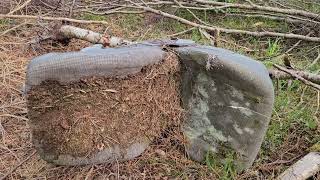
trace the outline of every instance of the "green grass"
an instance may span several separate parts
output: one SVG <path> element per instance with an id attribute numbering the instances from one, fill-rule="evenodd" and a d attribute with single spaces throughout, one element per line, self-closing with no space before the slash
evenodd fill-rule
<path id="1" fill-rule="evenodd" d="M 221 159 L 214 153 L 210 151 L 208 151 L 206 155 L 205 162 L 206 165 L 213 171 L 217 172 L 220 176 L 220 178 L 218 179 L 225 180 L 233 179 L 236 177 L 237 173 L 236 167 L 235 164 L 236 155 L 235 152 L 227 152 L 222 156 L 224 156 L 224 160 L 223 161 L 219 161 L 216 159 Z"/>
<path id="2" fill-rule="evenodd" d="M 89 13 L 84 13 L 79 17 L 82 19 L 86 20 L 101 21 L 106 21 L 107 19 L 107 17 L 103 15 L 97 15 Z"/>
<path id="3" fill-rule="evenodd" d="M 272 57 L 278 55 L 278 52 L 279 54 L 281 48 L 279 44 L 279 39 L 273 40 L 269 39 L 268 42 L 268 47 L 266 51 L 266 57 Z"/>
<path id="4" fill-rule="evenodd" d="M 10 20 L 8 19 L 0 19 L 0 30 L 4 29 L 10 24 Z"/>
<path id="5" fill-rule="evenodd" d="M 316 135 L 315 131 L 317 127 L 317 121 L 314 115 L 315 109 L 307 105 L 301 101 L 301 95 L 305 87 L 297 80 L 293 81 L 292 85 L 288 87 L 287 81 L 282 80 L 278 82 L 281 84 L 276 97 L 274 107 L 274 111 L 271 122 L 268 129 L 265 139 L 262 146 L 262 153 L 272 152 L 273 151 L 282 144 L 290 129 L 302 129 L 307 133 Z M 305 93 L 305 97 L 303 97 L 305 102 L 310 102 L 314 93 L 313 89 L 307 89 Z"/>
<path id="6" fill-rule="evenodd" d="M 124 18 L 121 18 L 121 20 L 119 22 L 120 27 L 126 28 L 132 32 L 132 31 L 134 32 L 135 31 L 144 30 L 143 22 L 143 18 L 140 16 L 132 14 L 126 14 Z"/>

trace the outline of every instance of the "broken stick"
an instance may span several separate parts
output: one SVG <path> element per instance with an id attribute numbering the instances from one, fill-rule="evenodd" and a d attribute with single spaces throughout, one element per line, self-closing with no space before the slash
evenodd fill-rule
<path id="1" fill-rule="evenodd" d="M 288 69 L 275 64 L 273 66 L 282 71 L 283 71 L 288 74 L 295 78 L 296 78 L 305 84 L 313 87 L 318 90 L 320 90 L 320 85 L 318 84 L 316 84 L 302 77 L 293 71 L 292 71 Z"/>
<path id="2" fill-rule="evenodd" d="M 99 33 L 92 31 L 76 27 L 68 25 L 63 25 L 65 26 L 61 26 L 59 30 L 58 28 L 58 35 L 63 36 L 61 37 L 69 39 L 74 38 L 84 40 L 90 42 L 94 44 L 102 44 L 105 45 L 103 46 L 114 47 L 122 45 L 128 45 L 133 43 L 129 41 L 119 37 L 111 36 L 107 35 L 103 35 Z"/>

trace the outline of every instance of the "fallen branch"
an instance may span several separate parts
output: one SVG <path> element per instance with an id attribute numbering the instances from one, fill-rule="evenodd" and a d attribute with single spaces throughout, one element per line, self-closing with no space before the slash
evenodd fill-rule
<path id="1" fill-rule="evenodd" d="M 280 70 L 290 75 L 295 78 L 296 78 L 305 84 L 313 87 L 318 90 L 320 90 L 320 85 L 318 84 L 316 84 L 304 78 L 295 72 L 296 71 L 290 70 L 288 69 L 275 64 L 274 63 L 274 67 L 275 67 Z M 320 78 L 319 76 L 318 78 Z"/>
<path id="2" fill-rule="evenodd" d="M 318 51 L 318 55 L 314 60 L 308 67 L 311 67 L 317 64 L 320 59 L 320 51 Z"/>
<path id="3" fill-rule="evenodd" d="M 320 22 L 307 19 L 293 17 L 287 16 L 279 16 L 275 15 L 258 13 L 253 13 L 244 12 L 240 13 L 229 13 L 225 15 L 230 16 L 242 17 L 253 18 L 261 18 L 268 19 L 276 21 L 282 21 L 293 24 L 299 25 L 303 24 L 304 25 L 313 26 L 318 25 L 319 27 L 320 23 Z"/>
<path id="4" fill-rule="evenodd" d="M 195 27 L 204 29 L 210 31 L 217 31 L 225 33 L 238 34 L 242 34 L 254 36 L 259 37 L 269 36 L 276 37 L 280 37 L 294 39 L 316 42 L 320 42 L 320 38 L 318 37 L 312 37 L 301 35 L 290 33 L 281 33 L 265 31 L 263 32 L 257 32 L 242 30 L 233 29 L 221 28 L 220 27 L 204 25 L 193 22 L 190 21 L 180 17 L 158 10 L 148 7 L 142 6 L 138 4 L 132 2 L 132 3 L 137 6 L 129 6 L 131 7 L 139 9 L 143 9 L 145 11 L 151 12 L 155 14 L 161 15 L 165 17 L 173 19 L 185 24 Z"/>
<path id="5" fill-rule="evenodd" d="M 245 4 L 227 3 L 213 2 L 213 4 L 208 4 L 191 1 L 174 0 L 170 1 L 164 1 L 158 0 L 154 2 L 149 2 L 135 3 L 135 7 L 138 5 L 148 7 L 158 7 L 162 5 L 169 6 L 174 8 L 178 8 L 185 9 L 195 16 L 195 14 L 189 10 L 208 11 L 214 11 L 217 13 L 227 13 L 224 9 L 231 8 L 235 8 L 239 5 L 244 6 L 249 6 Z M 239 9 L 244 9 L 245 11 L 239 12 L 239 15 L 256 14 L 251 16 L 259 17 L 259 15 L 269 19 L 276 20 L 284 21 L 296 24 L 304 24 L 310 26 L 316 24 L 320 25 L 320 22 L 312 18 L 304 17 L 297 15 L 292 15 L 292 13 L 286 13 L 287 8 L 275 8 L 278 10 L 275 12 L 271 9 L 275 7 L 266 6 L 262 6 L 266 9 L 270 9 L 268 11 L 258 10 L 250 8 L 249 9 L 243 8 L 238 8 Z M 135 8 L 125 3 L 96 3 L 92 5 L 79 5 L 77 12 L 88 12 L 93 14 L 102 15 L 117 13 L 145 13 L 142 11 L 132 11 L 128 10 L 128 11 L 122 10 L 128 8 Z M 114 9 L 107 8 L 110 9 L 106 11 L 104 6 L 108 5 L 114 7 Z M 203 24 L 207 24 L 199 18 L 195 17 L 197 20 Z M 256 7 L 258 5 L 251 4 L 250 7 L 252 6 Z M 122 2 L 131 2 L 128 0 L 126 0 Z M 304 11 L 302 11 L 308 13 L 310 12 Z"/>
<path id="6" fill-rule="evenodd" d="M 76 27 L 67 25 L 63 25 L 65 26 L 61 26 L 57 31 L 57 35 L 56 36 L 69 39 L 74 38 L 84 40 L 90 42 L 94 44 L 102 44 L 105 46 L 114 47 L 122 45 L 125 45 L 132 44 L 132 42 L 122 39 L 124 38 L 114 37 L 115 36 L 110 37 L 107 35 L 105 35 L 105 36 L 99 33 L 84 29 L 83 29 Z"/>
<path id="7" fill-rule="evenodd" d="M 4 14 L 0 14 L 0 18 L 5 18 L 22 19 L 29 19 L 42 20 L 59 21 L 64 21 L 77 23 L 94 24 L 103 24 L 108 25 L 108 23 L 104 21 L 100 21 L 82 20 L 74 19 L 70 18 L 58 17 L 40 16 L 22 15 L 14 15 Z"/>
<path id="8" fill-rule="evenodd" d="M 279 8 L 267 6 L 261 6 L 252 4 L 248 5 L 244 4 L 230 3 L 220 2 L 204 0 L 195 0 L 193 1 L 202 4 L 206 4 L 218 6 L 229 6 L 229 8 L 235 8 L 252 10 L 256 10 L 272 12 L 288 14 L 293 15 L 297 15 L 307 17 L 313 19 L 320 20 L 320 16 L 319 14 L 313 13 L 306 11 L 294 9 L 289 9 Z"/>
<path id="9" fill-rule="evenodd" d="M 195 15 L 190 9 L 186 8 L 187 11 L 198 21 L 203 24 L 209 25 L 208 24 Z M 181 8 L 185 8 L 178 0 L 174 0 L 175 3 Z"/>
<path id="10" fill-rule="evenodd" d="M 317 84 L 320 84 L 320 75 L 315 74 L 303 71 L 291 70 L 289 71 L 293 72 L 298 75 L 304 78 L 305 79 Z M 292 75 L 289 74 L 283 71 L 281 71 L 273 69 L 268 69 L 270 77 L 273 79 L 291 79 L 293 78 Z"/>
<path id="11" fill-rule="evenodd" d="M 260 12 L 255 11 L 251 12 L 252 11 L 246 11 L 235 13 L 228 13 L 227 15 L 235 16 L 256 17 L 264 18 L 273 20 L 282 21 L 295 24 L 303 24 L 311 26 L 313 26 L 316 24 L 320 25 L 320 22 L 312 19 L 307 18 L 303 18 L 296 15 L 286 14 L 282 14 L 282 10 L 284 10 L 278 8 L 281 13 L 279 12 L 275 12 L 267 13 L 271 11 L 263 12 L 259 11 Z M 226 13 L 223 9 L 232 8 L 234 8 L 234 3 L 227 3 L 226 5 L 220 6 L 213 6 L 199 7 L 195 4 L 194 6 L 187 6 L 189 7 L 184 6 L 180 6 L 180 9 L 181 8 L 189 10 L 190 9 L 198 10 L 211 11 L 219 12 Z M 274 8 L 272 7 L 268 7 L 262 6 L 265 8 Z M 172 7 L 179 7 L 179 6 L 176 6 L 172 5 Z"/>
<path id="12" fill-rule="evenodd" d="M 15 13 L 17 11 L 18 11 L 28 5 L 32 0 L 27 0 L 27 1 L 22 4 L 22 5 L 17 7 L 7 14 L 9 15 Z"/>

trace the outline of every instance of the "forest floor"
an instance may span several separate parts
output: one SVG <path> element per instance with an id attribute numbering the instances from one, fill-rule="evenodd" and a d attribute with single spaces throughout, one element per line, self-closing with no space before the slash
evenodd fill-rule
<path id="1" fill-rule="evenodd" d="M 237 173 L 232 164 L 232 160 L 223 164 L 217 164 L 209 154 L 204 163 L 191 162 L 184 154 L 177 155 L 178 151 L 172 151 L 168 148 L 173 146 L 170 138 L 160 140 L 156 143 L 143 154 L 144 158 L 137 158 L 125 164 L 119 163 L 112 165 L 92 165 L 76 167 L 69 167 L 55 166 L 46 162 L 39 157 L 32 144 L 25 99 L 21 92 L 22 86 L 25 80 L 26 67 L 32 58 L 50 52 L 65 52 L 79 50 L 91 44 L 80 40 L 73 40 L 67 45 L 56 43 L 50 41 L 42 43 L 41 46 L 31 46 L 27 43 L 47 31 L 47 28 L 53 26 L 53 22 L 38 20 L 10 19 L 0 19 L 0 178 L 5 175 L 10 179 L 81 179 L 130 178 L 163 178 L 196 179 L 273 179 L 295 162 L 311 151 L 320 151 L 320 92 L 296 80 L 274 80 L 275 93 L 276 97 L 271 121 L 260 151 L 252 167 L 245 172 Z M 290 39 L 246 36 L 240 35 L 221 34 L 217 46 L 228 49 L 260 61 L 268 67 L 271 67 L 273 63 L 282 64 L 284 58 L 289 58 L 294 68 L 320 74 L 320 61 L 314 64 L 311 63 L 320 55 L 320 43 L 302 42 L 295 46 L 298 40 Z M 102 20 L 108 22 L 108 25 L 70 23 L 73 25 L 103 33 L 106 29 L 114 35 L 135 41 L 151 39 L 167 38 L 176 33 L 191 28 L 174 20 L 151 14 L 127 14 L 97 15 L 82 13 L 72 18 L 91 20 Z M 302 34 L 308 35 L 309 29 L 303 26 L 299 27 L 286 23 L 263 18 L 228 16 L 222 14 L 204 15 L 198 14 L 212 24 L 222 27 L 256 30 L 270 30 L 280 32 L 289 32 L 298 31 Z M 201 44 L 210 44 L 208 40 L 197 28 L 174 37 L 191 39 Z M 287 6 L 297 6 L 316 13 L 320 13 L 320 5 L 316 3 L 309 3 L 291 0 L 284 2 Z M 193 20 L 192 16 L 183 11 L 177 11 L 179 15 L 187 19 Z M 294 47 L 289 53 L 285 52 Z M 316 174 L 315 179 L 319 178 Z"/>

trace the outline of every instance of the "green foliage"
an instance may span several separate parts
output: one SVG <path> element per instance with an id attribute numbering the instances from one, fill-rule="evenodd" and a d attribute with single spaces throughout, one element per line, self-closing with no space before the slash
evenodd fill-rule
<path id="1" fill-rule="evenodd" d="M 311 118 L 313 119 L 307 119 L 305 123 L 305 124 L 309 129 L 314 130 L 317 128 L 317 121 L 316 123 L 315 119 Z"/>
<path id="2" fill-rule="evenodd" d="M 129 30 L 128 34 L 136 31 L 147 30 L 144 27 L 144 22 L 142 17 L 134 14 L 127 14 L 123 17 L 125 18 L 121 18 L 120 25 L 122 27 Z"/>
<path id="3" fill-rule="evenodd" d="M 192 32 L 192 37 L 191 37 L 193 41 L 196 41 L 197 42 L 201 40 L 202 38 L 202 36 L 198 29 L 193 29 Z"/>
<path id="4" fill-rule="evenodd" d="M 184 9 L 180 9 L 180 10 L 176 12 L 177 16 L 178 16 L 191 21 L 195 20 L 194 16 L 189 12 L 188 11 Z M 198 11 L 192 11 L 195 15 L 199 15 L 201 13 Z"/>
<path id="5" fill-rule="evenodd" d="M 266 67 L 267 68 L 272 68 L 274 63 L 275 62 L 269 61 L 264 61 L 262 62 Z"/>
<path id="6" fill-rule="evenodd" d="M 225 180 L 233 179 L 236 177 L 237 173 L 237 171 L 235 165 L 236 153 L 232 151 L 222 152 L 226 154 L 224 154 L 224 160 L 220 161 L 217 160 L 222 158 L 217 156 L 214 152 L 208 151 L 206 155 L 205 162 L 206 165 L 213 171 L 217 171 L 220 176 L 220 179 Z"/>
<path id="7" fill-rule="evenodd" d="M 217 165 L 217 162 L 216 162 L 214 153 L 210 151 L 208 151 L 206 155 L 205 162 L 208 167 L 212 170 L 216 169 Z"/>
<path id="8" fill-rule="evenodd" d="M 5 25 L 9 24 L 9 20 L 7 19 L 0 19 L 0 25 Z"/>
<path id="9" fill-rule="evenodd" d="M 0 30 L 5 29 L 3 28 L 7 28 L 5 27 L 10 24 L 10 20 L 8 19 L 0 19 Z"/>
<path id="10" fill-rule="evenodd" d="M 228 28 L 240 29 L 254 31 L 261 31 L 260 28 L 267 29 L 279 29 L 279 31 L 284 31 L 288 29 L 287 25 L 285 23 L 281 23 L 267 19 L 256 17 L 252 17 L 232 16 L 226 16 L 228 17 L 224 17 L 222 21 L 219 21 L 217 25 L 221 25 Z M 230 13 L 240 13 L 242 12 L 238 9 L 233 9 L 227 8 L 226 11 Z"/>
<path id="11" fill-rule="evenodd" d="M 273 41 L 269 39 L 268 42 L 268 47 L 266 51 L 266 56 L 268 57 L 272 57 L 278 54 L 280 50 L 279 39 L 277 39 L 274 41 Z"/>
<path id="12" fill-rule="evenodd" d="M 307 134 L 314 134 L 314 139 L 317 135 L 313 132 L 317 127 L 317 121 L 314 115 L 313 109 L 305 105 L 301 99 L 301 95 L 305 89 L 301 87 L 301 82 L 294 80 L 290 86 L 288 86 L 288 82 L 285 80 L 279 80 L 279 89 L 277 90 L 277 94 L 274 105 L 274 110 L 270 124 L 264 141 L 262 147 L 262 154 L 271 152 L 281 145 L 284 141 L 288 134 L 290 129 L 295 131 L 299 129 Z M 314 93 L 307 90 L 304 94 L 310 93 Z M 305 95 L 304 99 L 305 98 L 312 98 L 309 96 Z M 303 101 L 310 101 L 310 99 L 306 99 Z"/>
<path id="13" fill-rule="evenodd" d="M 221 179 L 227 180 L 231 179 L 235 179 L 235 178 L 237 174 L 235 166 L 235 153 L 228 153 L 223 164 L 223 175 Z"/>
<path id="14" fill-rule="evenodd" d="M 309 70 L 310 71 L 315 73 L 319 73 L 320 67 L 320 62 L 318 62 L 318 63 L 308 68 Z"/>

